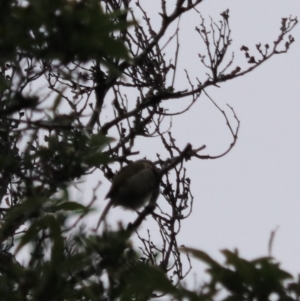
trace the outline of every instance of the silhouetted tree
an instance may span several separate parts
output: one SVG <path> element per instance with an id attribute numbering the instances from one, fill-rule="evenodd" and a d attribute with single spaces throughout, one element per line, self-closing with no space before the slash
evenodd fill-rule
<path id="1" fill-rule="evenodd" d="M 240 123 L 232 107 L 228 107 L 235 121 L 233 126 L 227 114 L 211 99 L 217 110 L 223 115 L 232 138 L 228 148 L 215 157 L 205 153 L 205 146 L 192 141 L 183 148 L 178 146 L 170 122 L 172 116 L 185 114 L 208 88 L 244 75 L 252 71 L 276 54 L 286 53 L 295 39 L 289 34 L 298 21 L 291 17 L 282 19 L 278 37 L 270 44 L 257 44 L 255 52 L 242 45 L 246 60 L 242 67 L 235 65 L 234 56 L 227 56 L 232 41 L 228 10 L 222 13 L 218 22 L 211 21 L 209 26 L 200 14 L 201 21 L 196 30 L 207 52 L 198 54 L 206 80 L 192 79 L 186 70 L 187 87 L 179 91 L 174 79 L 178 71 L 179 24 L 168 39 L 166 30 L 183 15 L 201 6 L 202 0 L 178 0 L 171 4 L 161 1 L 160 11 L 161 23 L 156 32 L 140 1 L 120 0 L 30 0 L 24 1 L 2 0 L 0 4 L 0 136 L 0 238 L 1 242 L 0 263 L 0 300 L 144 300 L 167 295 L 174 299 L 211 300 L 218 297 L 220 289 L 227 292 L 220 297 L 227 300 L 266 300 L 275 293 L 279 300 L 299 299 L 300 284 L 292 282 L 287 286 L 285 280 L 291 276 L 279 268 L 278 264 L 268 257 L 246 262 L 236 252 L 224 251 L 226 262 L 224 267 L 199 250 L 185 249 L 181 250 L 203 261 L 209 266 L 210 281 L 194 291 L 185 290 L 181 282 L 192 266 L 183 267 L 177 236 L 181 228 L 181 222 L 192 213 L 193 198 L 190 187 L 191 181 L 185 166 L 186 160 L 215 159 L 226 155 L 236 144 Z M 160 194 L 167 202 L 169 209 L 147 206 L 142 210 L 135 221 L 114 231 L 108 230 L 94 232 L 84 227 L 91 209 L 95 203 L 100 182 L 93 190 L 92 198 L 83 204 L 72 201 L 68 194 L 70 185 L 85 176 L 99 170 L 111 181 L 115 173 L 108 163 L 117 162 L 123 167 L 143 155 L 136 146 L 139 137 L 156 138 L 165 155 L 156 154 L 155 165 L 161 177 Z M 131 234 L 136 231 L 147 215 L 151 215 L 159 227 L 162 243 L 160 247 L 151 241 L 151 230 L 147 238 L 140 236 L 142 255 L 130 243 Z M 173 99 L 187 99 L 186 109 L 173 111 Z M 27 245 L 27 263 L 19 263 L 14 256 Z M 174 59 L 167 60 L 164 51 L 174 40 L 176 47 L 167 49 Z M 136 13 L 143 16 L 144 24 L 137 22 Z"/>

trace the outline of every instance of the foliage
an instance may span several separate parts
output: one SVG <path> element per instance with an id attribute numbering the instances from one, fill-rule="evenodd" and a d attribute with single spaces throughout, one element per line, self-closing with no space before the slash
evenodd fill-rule
<path id="1" fill-rule="evenodd" d="M 232 107 L 225 111 L 210 99 L 225 120 L 232 139 L 225 151 L 215 157 L 205 153 L 206 146 L 189 144 L 182 149 L 176 142 L 176 134 L 171 132 L 172 119 L 190 109 L 209 86 L 213 86 L 249 73 L 276 54 L 286 53 L 295 39 L 289 34 L 298 21 L 292 17 L 282 19 L 279 34 L 272 46 L 257 44 L 255 54 L 245 45 L 241 49 L 246 58 L 245 66 L 234 66 L 234 56 L 228 58 L 228 51 L 232 43 L 228 11 L 221 13 L 220 21 L 207 26 L 203 16 L 196 30 L 206 52 L 199 55 L 206 78 L 202 83 L 199 79 L 191 79 L 186 70 L 187 88 L 179 91 L 176 85 L 176 76 L 178 72 L 179 22 L 170 38 L 166 36 L 167 30 L 183 15 L 201 5 L 202 0 L 178 1 L 170 7 L 162 0 L 160 8 L 161 26 L 155 31 L 146 12 L 139 1 L 117 0 L 3 0 L 0 4 L 0 240 L 0 300 L 143 300 L 167 296 L 173 299 L 208 300 L 216 299 L 231 300 L 268 300 L 275 294 L 278 300 L 299 300 L 299 282 L 287 281 L 291 277 L 271 258 L 261 258 L 250 261 L 239 257 L 236 252 L 223 251 L 226 261 L 224 265 L 219 264 L 202 251 L 189 249 L 181 250 L 208 264 L 210 280 L 192 291 L 185 288 L 182 281 L 191 268 L 183 266 L 177 238 L 183 222 L 192 213 L 193 197 L 191 190 L 191 181 L 185 168 L 185 161 L 194 159 L 215 159 L 226 155 L 236 144 L 240 122 Z M 79 203 L 71 199 L 70 192 L 84 176 L 95 175 L 96 170 L 111 181 L 115 173 L 109 165 L 113 160 L 121 165 L 128 164 L 133 156 L 152 156 L 138 147 L 141 138 L 160 140 L 162 150 L 154 162 L 164 176 L 161 185 L 161 197 L 165 199 L 165 206 L 158 205 L 154 211 L 146 207 L 133 222 L 126 227 L 121 224 L 117 230 L 104 229 L 100 234 L 87 229 L 88 218 L 96 199 L 100 181 L 92 190 L 91 199 Z M 161 238 L 160 245 L 153 242 L 150 230 L 147 238 L 139 235 L 138 228 L 147 215 L 151 215 L 158 227 Z M 171 104 L 174 99 L 190 100 L 185 109 L 176 112 Z M 136 232 L 141 242 L 140 253 L 132 244 L 131 237 Z M 168 46 L 173 58 L 167 61 L 164 52 Z M 25 262 L 18 262 L 20 251 L 27 254 Z M 136 22 L 138 13 L 144 23 Z"/>
<path id="2" fill-rule="evenodd" d="M 109 34 L 117 30 L 124 30 L 129 25 L 120 19 L 122 12 L 120 11 L 109 14 L 105 14 L 96 0 L 84 1 L 45 0 L 45 1 L 32 0 L 19 2 L 20 1 L 3 1 L 1 9 L 1 55 L 2 64 L 7 61 L 12 60 L 21 53 L 29 53 L 36 58 L 43 59 L 57 59 L 66 64 L 74 60 L 85 61 L 93 59 L 100 59 L 105 57 L 108 62 L 110 58 L 129 58 L 128 53 L 123 43 L 113 38 L 114 37 Z M 114 18 L 119 18 L 119 22 L 110 22 Z"/>

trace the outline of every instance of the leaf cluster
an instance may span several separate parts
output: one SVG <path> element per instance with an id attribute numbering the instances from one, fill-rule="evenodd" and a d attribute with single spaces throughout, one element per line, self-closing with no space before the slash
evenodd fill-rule
<path id="1" fill-rule="evenodd" d="M 130 24 L 120 18 L 122 11 L 110 14 L 104 13 L 97 0 L 81 1 L 49 0 L 42 1 L 34 0 L 28 1 L 22 1 L 20 5 L 18 1 L 2 1 L 0 9 L 0 52 L 1 62 L 3 63 L 14 59 L 17 53 L 29 53 L 36 58 L 50 60 L 56 59 L 66 63 L 68 63 L 76 59 L 82 62 L 93 59 L 102 60 L 104 56 L 107 60 L 114 57 L 125 59 L 129 58 L 128 53 L 123 43 L 113 37 L 113 33 L 117 31 L 123 30 Z"/>

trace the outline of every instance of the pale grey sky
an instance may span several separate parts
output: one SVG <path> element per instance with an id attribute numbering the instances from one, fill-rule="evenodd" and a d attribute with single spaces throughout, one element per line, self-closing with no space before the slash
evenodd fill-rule
<path id="1" fill-rule="evenodd" d="M 238 248 L 241 255 L 249 259 L 267 255 L 270 232 L 279 226 L 273 246 L 273 255 L 282 263 L 282 267 L 295 274 L 300 271 L 300 156 L 300 57 L 300 25 L 297 25 L 292 34 L 296 40 L 287 54 L 276 56 L 248 75 L 223 84 L 220 89 L 212 87 L 207 90 L 211 97 L 232 116 L 226 108 L 227 103 L 233 107 L 241 122 L 241 126 L 237 144 L 229 154 L 221 159 L 203 161 L 194 159 L 187 167 L 192 181 L 192 191 L 194 195 L 194 210 L 191 216 L 182 223 L 182 229 L 178 239 L 180 244 L 201 249 L 222 260 L 219 250 L 225 248 Z M 198 8 L 209 23 L 209 15 L 217 21 L 222 11 L 229 8 L 233 43 L 230 51 L 235 51 L 236 61 L 242 68 L 248 65 L 240 49 L 243 44 L 254 50 L 257 43 L 272 43 L 278 37 L 281 17 L 300 16 L 299 0 L 212 0 L 201 3 Z M 204 95 L 191 111 L 173 120 L 173 134 L 183 148 L 189 141 L 195 146 L 207 145 L 206 153 L 213 155 L 219 154 L 226 149 L 231 141 L 224 119 Z M 196 12 L 191 12 L 181 20 L 180 33 L 180 68 L 187 68 L 192 79 L 205 74 L 196 54 L 204 49 L 193 28 L 199 24 L 199 17 Z M 150 159 L 154 159 L 160 145 L 146 139 L 143 142 L 144 153 L 140 157 L 147 155 Z M 159 17 L 153 9 L 160 6 L 160 1 L 145 1 L 141 1 L 155 23 L 160 21 Z M 183 71 L 179 71 L 177 78 L 178 87 L 188 87 Z M 99 191 L 99 211 L 105 203 L 102 199 L 108 188 L 107 182 Z M 110 221 L 127 215 L 120 209 L 115 209 L 110 214 Z M 142 226 L 144 230 L 150 227 L 146 221 Z"/>
<path id="2" fill-rule="evenodd" d="M 221 89 L 210 88 L 208 92 L 224 109 L 226 102 L 233 106 L 241 122 L 241 127 L 237 144 L 233 150 L 226 157 L 212 161 L 194 161 L 189 168 L 191 175 L 195 199 L 193 215 L 184 223 L 181 235 L 182 243 L 203 249 L 221 258 L 218 251 L 223 248 L 238 248 L 243 256 L 250 258 L 267 254 L 268 239 L 271 231 L 279 227 L 273 246 L 273 255 L 288 269 L 294 273 L 300 272 L 300 223 L 299 219 L 300 207 L 300 77 L 300 49 L 299 38 L 300 29 L 298 24 L 292 33 L 296 40 L 287 54 L 275 57 L 250 74 L 222 85 Z M 300 15 L 300 1 L 275 0 L 243 1 L 214 0 L 216 1 L 205 1 L 198 7 L 204 17 L 218 17 L 220 12 L 227 8 L 230 9 L 233 44 L 231 48 L 237 56 L 243 58 L 239 48 L 245 44 L 252 50 L 258 42 L 271 44 L 278 36 L 281 18 Z M 206 118 L 208 133 L 201 129 L 199 139 L 203 143 L 207 144 L 211 153 L 216 153 L 225 148 L 224 133 L 220 125 L 215 126 L 217 117 L 225 130 L 225 121 L 212 112 L 212 118 Z M 182 139 L 195 141 L 197 130 L 191 120 L 200 120 L 199 116 L 206 115 L 206 108 L 212 106 L 204 96 L 192 112 L 182 118 L 180 125 L 182 132 Z M 192 22 L 198 21 L 196 16 L 193 20 L 189 19 L 187 23 L 193 29 Z M 185 120 L 189 120 L 188 128 L 183 127 Z M 198 70 L 191 64 L 193 71 L 196 75 Z"/>

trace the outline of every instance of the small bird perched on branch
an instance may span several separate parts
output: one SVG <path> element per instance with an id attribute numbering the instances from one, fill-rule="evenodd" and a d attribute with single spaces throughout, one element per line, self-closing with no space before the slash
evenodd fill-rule
<path id="1" fill-rule="evenodd" d="M 140 208 L 148 202 L 149 206 L 155 206 L 159 193 L 159 187 L 161 179 L 161 175 L 155 165 L 150 160 L 139 160 L 122 168 L 114 177 L 112 181 L 112 185 L 105 198 L 111 198 L 100 217 L 96 229 L 96 231 L 112 206 L 121 206 L 127 209 L 135 210 Z"/>

